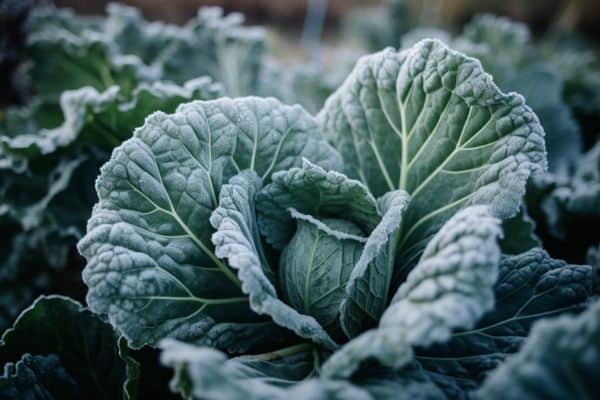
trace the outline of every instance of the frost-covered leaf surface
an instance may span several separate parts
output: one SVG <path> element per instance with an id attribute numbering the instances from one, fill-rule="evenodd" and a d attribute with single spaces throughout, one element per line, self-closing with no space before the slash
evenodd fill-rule
<path id="1" fill-rule="evenodd" d="M 249 294 L 251 307 L 255 311 L 269 316 L 280 325 L 290 329 L 301 336 L 329 346 L 336 346 L 320 324 L 311 315 L 310 311 L 299 307 L 295 310 L 278 298 L 275 286 L 269 278 L 274 279 L 274 272 L 264 252 L 255 216 L 255 195 L 262 188 L 262 181 L 254 171 L 244 171 L 233 177 L 221 189 L 219 204 L 209 220 L 216 231 L 212 238 L 216 256 L 225 259 L 237 272 L 242 284 L 242 290 Z M 310 281 L 303 288 L 315 289 Z M 280 271 L 281 276 L 285 276 L 285 271 Z M 282 278 L 282 284 L 287 283 Z"/>
<path id="2" fill-rule="evenodd" d="M 447 343 L 434 346 L 429 349 L 421 349 L 417 351 L 417 358 L 428 372 L 431 378 L 452 398 L 463 398 L 466 391 L 474 389 L 489 371 L 502 364 L 506 356 L 517 351 L 529 334 L 532 325 L 538 320 L 564 313 L 577 313 L 583 311 L 589 304 L 597 299 L 600 293 L 600 289 L 592 267 L 585 265 L 569 265 L 563 261 L 550 258 L 546 252 L 538 248 L 516 256 L 504 256 L 499 267 L 499 276 L 494 288 L 495 306 L 493 310 L 486 313 L 473 329 L 469 329 L 454 333 Z"/>
<path id="3" fill-rule="evenodd" d="M 267 183 L 274 172 L 300 165 L 304 157 L 328 168 L 339 166 L 339 156 L 320 136 L 314 120 L 299 107 L 284 106 L 274 99 L 244 98 L 233 100 L 225 99 L 191 103 L 179 107 L 175 114 L 156 113 L 147 119 L 143 127 L 135 131 L 134 137 L 115 150 L 111 159 L 103 168 L 97 183 L 99 199 L 88 225 L 88 233 L 78 246 L 88 261 L 83 278 L 90 289 L 87 299 L 93 312 L 107 315 L 111 323 L 125 335 L 133 346 L 152 344 L 167 336 L 199 343 L 222 323 L 263 323 L 262 318 L 251 311 L 248 298 L 242 291 L 240 281 L 233 270 L 215 255 L 211 240 L 213 230 L 209 222 L 210 215 L 217 206 L 221 187 L 238 171 L 251 168 Z"/>
<path id="4" fill-rule="evenodd" d="M 437 40 L 424 40 L 407 50 L 398 52 L 390 49 L 361 58 L 354 70 L 339 89 L 328 99 L 319 117 L 325 133 L 341 152 L 348 176 L 359 179 L 377 196 L 394 189 L 404 189 L 411 197 L 400 232 L 397 257 L 408 267 L 414 265 L 427 242 L 454 213 L 468 205 L 488 204 L 494 215 L 503 218 L 511 217 L 517 212 L 527 179 L 532 173 L 545 168 L 544 132 L 537 118 L 517 93 L 502 94 L 478 61 L 451 50 Z M 396 277 L 397 282 L 406 275 Z"/>
<path id="5" fill-rule="evenodd" d="M 238 13 L 224 15 L 222 9 L 215 7 L 203 7 L 199 9 L 197 15 L 182 26 L 145 21 L 137 9 L 123 5 L 111 4 L 107 7 L 108 17 L 103 28 L 103 33 L 116 44 L 121 53 L 135 55 L 158 72 L 163 79 L 179 83 L 201 76 L 209 76 L 223 84 L 228 95 L 237 96 L 263 94 L 272 94 L 261 79 L 266 55 L 266 36 L 262 28 L 244 26 L 244 17 Z M 276 86 L 275 82 L 269 82 L 270 85 Z"/>
<path id="6" fill-rule="evenodd" d="M 409 202 L 409 198 L 405 191 L 398 190 L 388 193 L 378 200 L 378 207 L 383 215 L 382 219 L 369 236 L 360 257 L 353 269 L 346 287 L 347 298 L 343 302 L 341 306 L 341 325 L 348 337 L 353 337 L 376 323 L 387 305 L 394 268 L 395 247 L 404 212 Z"/>
<path id="7" fill-rule="evenodd" d="M 83 265 L 74 245 L 84 232 L 91 208 L 97 198 L 93 186 L 100 167 L 110 156 L 110 150 L 124 139 L 129 138 L 136 127 L 142 124 L 148 114 L 159 109 L 171 113 L 181 101 L 214 98 L 222 93 L 221 87 L 206 77 L 190 81 L 182 86 L 160 82 L 138 85 L 132 92 L 114 85 L 102 93 L 91 87 L 62 92 L 62 109 L 40 101 L 26 107 L 9 109 L 0 122 L 0 224 L 7 245 L 0 247 L 0 283 L 5 301 L 1 302 L 0 328 L 4 328 L 39 294 L 59 290 L 79 297 L 82 292 L 78 275 Z"/>
<path id="8" fill-rule="evenodd" d="M 0 378 L 0 393 L 17 393 L 19 399 L 67 399 L 72 398 L 107 399 L 129 399 L 136 382 L 128 381 L 137 377 L 137 364 L 129 356 L 126 349 L 121 349 L 118 344 L 118 338 L 112 328 L 73 300 L 60 296 L 48 296 L 39 298 L 19 316 L 14 325 L 4 333 L 0 342 L 0 364 L 5 365 L 4 376 Z M 97 372 L 102 370 L 102 380 L 98 379 Z M 51 379 L 48 374 L 55 375 Z"/>
<path id="9" fill-rule="evenodd" d="M 14 363 L 7 363 L 4 367 L 4 373 L 0 378 L 0 396 L 4 399 L 41 400 L 56 400 L 60 399 L 69 400 L 74 400 L 82 398 L 78 384 L 73 378 L 62 366 L 57 356 L 53 354 L 46 356 L 33 356 L 29 354 L 25 354 L 20 360 Z"/>
<path id="10" fill-rule="evenodd" d="M 294 211 L 291 215 L 297 218 L 297 231 L 281 254 L 279 269 L 279 276 L 284 298 L 295 308 L 309 315 L 313 315 L 325 328 L 341 336 L 339 320 L 340 305 L 345 296 L 345 286 L 355 265 L 362 253 L 365 239 L 360 236 L 362 233 L 358 227 L 352 223 L 341 219 L 324 219 L 319 221 Z"/>
<path id="11" fill-rule="evenodd" d="M 162 349 L 161 360 L 164 364 L 175 369 L 175 374 L 171 387 L 185 397 L 215 399 L 221 398 L 240 399 L 273 399 L 284 398 L 287 386 L 302 379 L 308 375 L 313 367 L 311 350 L 292 354 L 287 357 L 284 353 L 279 357 L 273 354 L 273 359 L 247 356 L 229 359 L 222 353 L 213 349 L 202 347 L 196 347 L 172 340 L 167 339 L 160 344 Z"/>
<path id="12" fill-rule="evenodd" d="M 380 368 L 357 378 L 355 382 L 319 378 L 316 374 L 314 359 L 315 353 L 303 344 L 273 352 L 254 356 L 245 356 L 227 359 L 224 354 L 213 349 L 193 346 L 166 338 L 161 344 L 161 361 L 174 369 L 174 376 L 171 382 L 171 388 L 186 398 L 197 399 L 266 399 L 273 400 L 296 399 L 327 400 L 331 399 L 344 400 L 385 400 L 400 399 L 435 400 L 444 399 L 443 394 L 428 379 L 418 365 L 412 364 L 397 372 Z"/>
<path id="13" fill-rule="evenodd" d="M 5 152 L 29 155 L 42 155 L 54 152 L 60 147 L 67 147 L 83 135 L 91 143 L 97 143 L 106 148 L 111 148 L 131 136 L 133 128 L 142 125 L 146 116 L 157 110 L 169 112 L 175 109 L 177 105 L 183 102 L 202 99 L 206 100 L 216 98 L 223 94 L 223 88 L 206 77 L 191 80 L 180 86 L 169 83 L 157 82 L 150 84 L 143 83 L 135 87 L 131 93 L 125 92 L 118 86 L 112 86 L 100 93 L 94 87 L 84 87 L 77 90 L 62 92 L 60 103 L 64 119 L 60 126 L 49 128 L 41 126 L 31 132 L 9 132 L 19 134 L 13 137 L 2 137 L 1 143 Z"/>
<path id="14" fill-rule="evenodd" d="M 600 361 L 600 303 L 595 303 L 586 311 L 578 316 L 564 316 L 538 322 L 534 327 L 519 353 L 507 359 L 506 363 L 490 374 L 480 390 L 476 392 L 474 399 L 563 399 L 567 398 L 594 399 L 600 389 L 597 367 Z"/>
<path id="15" fill-rule="evenodd" d="M 282 249 L 292 237 L 295 231 L 294 220 L 288 209 L 292 208 L 301 213 L 308 214 L 314 217 L 331 218 L 341 217 L 356 224 L 363 229 L 365 234 L 375 227 L 380 218 L 376 201 L 365 185 L 358 181 L 347 177 L 343 174 L 335 170 L 329 171 L 308 161 L 304 161 L 302 167 L 294 168 L 274 174 L 272 183 L 259 192 L 257 199 L 257 207 L 259 227 L 267 242 L 277 249 Z M 337 169 L 341 169 L 340 163 Z"/>
<path id="16" fill-rule="evenodd" d="M 139 57 L 132 55 L 124 55 L 115 51 L 108 37 L 95 30 L 85 29 L 75 33 L 67 29 L 50 24 L 43 25 L 28 37 L 28 52 L 32 61 L 31 78 L 37 92 L 41 98 L 50 101 L 56 101 L 63 91 L 77 89 L 90 85 L 101 92 L 113 85 L 117 85 L 123 88 L 134 88 L 138 83 L 152 81 L 160 78 L 160 71 L 144 64 Z"/>
<path id="17" fill-rule="evenodd" d="M 474 16 L 457 36 L 423 24 L 432 12 L 409 14 L 409 0 L 389 0 L 387 5 L 355 12 L 345 26 L 362 32 L 361 41 L 378 50 L 389 44 L 404 50 L 385 49 L 356 61 L 359 53 L 340 45 L 324 59 L 335 60 L 331 70 L 319 62 L 289 64 L 268 54 L 267 29 L 245 26 L 242 15 L 204 7 L 184 25 L 147 21 L 135 7 L 108 4 L 105 16 L 85 16 L 51 8 L 34 9 L 20 27 L 5 23 L 0 54 L 23 61 L 3 82 L 14 77 L 23 103 L 0 112 L 0 331 L 39 293 L 60 292 L 82 300 L 87 286 L 89 310 L 64 297 L 42 297 L 26 310 L 0 342 L 0 399 L 169 398 L 168 388 L 187 399 L 350 399 L 591 398 L 596 394 L 597 318 L 600 277 L 598 250 L 600 151 L 598 144 L 600 58 L 586 40 L 559 30 L 533 36 L 527 25 L 492 15 Z M 25 16 L 30 1 L 4 0 L 0 12 Z M 23 39 L 13 47 L 13 31 Z M 0 71 L 8 60 L 0 55 Z"/>
<path id="18" fill-rule="evenodd" d="M 562 98 L 563 83 L 557 72 L 549 66 L 542 63 L 531 65 L 518 72 L 516 76 L 501 83 L 503 90 L 513 90 L 523 95 L 527 100 L 527 104 L 534 110 L 546 132 L 545 142 L 548 155 L 548 161 L 549 171 L 562 177 L 567 176 L 573 168 L 582 150 L 582 140 L 580 130 L 567 105 Z"/>
<path id="19" fill-rule="evenodd" d="M 593 245 L 600 241 L 600 234 L 587 229 L 600 221 L 600 143 L 591 148 L 578 162 L 574 173 L 568 181 L 550 176 L 547 192 L 538 203 L 551 236 L 564 240 L 568 237 L 575 238 L 582 244 Z M 545 185 L 541 184 L 542 190 Z"/>
<path id="20" fill-rule="evenodd" d="M 477 15 L 463 28 L 463 32 L 456 39 L 453 44 L 461 51 L 480 59 L 486 71 L 492 74 L 496 82 L 503 82 L 518 76 L 518 69 L 529 62 L 535 59 L 536 53 L 531 43 L 532 39 L 530 31 L 526 24 L 507 18 L 489 14 Z"/>
<path id="21" fill-rule="evenodd" d="M 329 358 L 323 366 L 323 376 L 348 377 L 367 359 L 373 357 L 385 365 L 400 367 L 410 362 L 413 357 L 413 346 L 429 346 L 449 339 L 453 330 L 472 327 L 483 314 L 493 307 L 493 285 L 496 279 L 500 251 L 496 241 L 501 234 L 498 220 L 490 215 L 490 210 L 483 206 L 473 206 L 461 211 L 448 221 L 427 246 L 418 264 L 409 274 L 406 282 L 401 285 L 381 318 L 378 328 L 366 332 L 352 340 Z"/>

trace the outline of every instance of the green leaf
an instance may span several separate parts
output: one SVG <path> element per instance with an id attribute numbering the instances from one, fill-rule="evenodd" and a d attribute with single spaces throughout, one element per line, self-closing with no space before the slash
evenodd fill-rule
<path id="1" fill-rule="evenodd" d="M 158 59 L 165 78 L 179 82 L 203 75 L 208 75 L 217 81 L 222 82 L 228 95 L 232 96 L 261 95 L 261 74 L 263 66 L 266 48 L 266 39 L 264 31 L 257 27 L 247 27 L 243 25 L 244 19 L 240 13 L 234 13 L 224 16 L 221 8 L 213 7 L 205 7 L 199 9 L 197 16 L 180 29 L 176 36 L 177 40 Z"/>
<path id="2" fill-rule="evenodd" d="M 577 244 L 585 247 L 598 243 L 599 235 L 590 235 L 588 231 L 600 221 L 600 143 L 591 148 L 579 161 L 574 175 L 567 181 L 562 181 L 551 175 L 550 179 L 554 185 L 550 185 L 552 190 L 538 205 L 541 209 L 550 234 L 555 237 L 563 240 L 577 238 Z"/>
<path id="3" fill-rule="evenodd" d="M 522 94 L 527 100 L 528 105 L 534 110 L 546 132 L 545 140 L 547 151 L 549 171 L 562 177 L 568 177 L 582 151 L 582 140 L 579 127 L 562 97 L 563 89 L 563 83 L 557 72 L 549 65 L 545 63 L 538 63 L 521 69 L 516 76 L 502 83 L 502 88 L 506 90 L 515 90 Z"/>
<path id="4" fill-rule="evenodd" d="M 15 368 L 19 369 L 19 361 L 26 352 L 35 356 L 49 356 L 42 360 L 46 365 L 50 362 L 55 365 L 59 362 L 64 370 L 56 370 L 52 373 L 62 374 L 64 380 L 68 380 L 67 374 L 76 384 L 81 398 L 92 399 L 130 399 L 137 375 L 137 365 L 126 355 L 126 349 L 118 345 L 118 338 L 109 325 L 103 322 L 75 301 L 61 296 L 44 296 L 39 298 L 18 317 L 14 325 L 4 333 L 0 342 L 0 364 L 17 363 Z M 58 398 L 65 393 L 60 391 L 68 388 L 47 386 L 46 390 Z M 42 371 L 34 371 L 40 383 Z M 18 376 L 11 384 L 19 385 Z M 98 371 L 102 371 L 102 380 L 97 375 Z M 31 379 L 31 373 L 22 372 L 28 375 Z M 75 390 L 74 383 L 70 389 Z"/>
<path id="5" fill-rule="evenodd" d="M 596 302 L 585 312 L 578 316 L 564 316 L 538 322 L 534 327 L 519 353 L 511 357 L 488 377 L 481 388 L 475 394 L 474 399 L 562 399 L 569 398 L 594 399 L 600 389 L 597 372 L 600 355 L 598 348 L 600 341 L 600 302 Z"/>
<path id="6" fill-rule="evenodd" d="M 53 354 L 46 356 L 33 356 L 29 354 L 25 354 L 18 362 L 14 363 L 8 362 L 4 367 L 4 373 L 0 378 L 0 396 L 4 399 L 39 400 L 76 400 L 82 398 L 78 384 L 74 381 L 72 376 L 63 368 L 57 356 Z"/>
<path id="7" fill-rule="evenodd" d="M 250 305 L 255 312 L 268 315 L 278 324 L 291 330 L 302 337 L 311 339 L 328 347 L 335 347 L 335 344 L 323 328 L 312 316 L 301 314 L 279 299 L 275 287 L 269 278 L 274 279 L 274 274 L 263 249 L 256 221 L 254 200 L 257 192 L 262 188 L 262 182 L 256 173 L 252 171 L 244 171 L 230 179 L 229 183 L 222 187 L 218 206 L 209 220 L 216 231 L 212 237 L 212 241 L 215 246 L 215 254 L 219 257 L 226 260 L 231 267 L 235 269 L 242 283 L 242 291 L 250 295 Z M 299 311 L 308 312 L 299 308 L 295 308 Z"/>
<path id="8" fill-rule="evenodd" d="M 384 368 L 380 366 L 370 365 L 362 370 L 353 377 L 352 382 L 366 390 L 377 400 L 385 399 L 394 400 L 439 400 L 446 399 L 444 394 L 425 373 L 417 362 L 413 362 L 399 369 Z"/>
<path id="9" fill-rule="evenodd" d="M 404 212 L 408 206 L 409 198 L 405 191 L 397 190 L 388 193 L 378 200 L 378 206 L 383 216 L 381 221 L 369 235 L 363 251 L 351 274 L 346 287 L 347 298 L 341 304 L 341 325 L 348 337 L 353 337 L 376 324 L 388 303 L 394 264 L 395 247 Z"/>
<path id="10" fill-rule="evenodd" d="M 202 77 L 187 82 L 182 86 L 161 82 L 150 84 L 139 84 L 130 95 L 117 86 L 112 86 L 101 93 L 91 87 L 87 87 L 62 93 L 60 103 L 64 121 L 57 127 L 40 126 L 31 133 L 0 137 L 4 153 L 31 156 L 48 154 L 73 144 L 78 140 L 96 144 L 109 150 L 131 136 L 133 129 L 143 124 L 145 117 L 156 110 L 171 112 L 182 102 L 199 99 L 206 100 L 219 97 L 223 92 L 221 86 L 207 77 Z"/>
<path id="11" fill-rule="evenodd" d="M 143 19 L 143 17 L 139 9 L 119 3 L 110 3 L 106 5 L 106 19 L 102 20 L 102 31 L 107 35 L 111 42 L 116 44 L 121 54 L 133 54 L 140 58 L 144 63 L 149 65 L 160 60 L 170 51 L 169 47 L 175 45 L 177 41 L 181 39 L 183 29 L 177 26 L 160 22 L 151 23 Z M 189 78 L 194 78 L 203 74 L 199 73 Z"/>
<path id="12" fill-rule="evenodd" d="M 380 320 L 378 328 L 367 331 L 351 341 L 331 356 L 323 366 L 323 377 L 348 377 L 359 367 L 360 363 L 372 357 L 378 359 L 382 364 L 398 368 L 410 362 L 414 356 L 412 346 L 427 347 L 450 339 L 453 330 L 472 327 L 484 313 L 493 307 L 493 293 L 492 288 L 497 276 L 497 266 L 500 256 L 499 248 L 496 242 L 501 233 L 499 221 L 490 215 L 489 207 L 473 206 L 459 212 L 447 222 L 428 244 L 417 266 L 410 272 L 406 281 L 400 286 Z"/>
<path id="13" fill-rule="evenodd" d="M 188 399 L 267 399 L 271 400 L 296 399 L 347 399 L 368 400 L 373 399 L 367 392 L 347 382 L 316 379 L 309 379 L 315 372 L 313 354 L 305 343 L 274 352 L 253 356 L 245 356 L 229 359 L 224 354 L 209 348 L 193 346 L 166 338 L 161 344 L 163 351 L 161 355 L 162 363 L 175 369 L 175 375 L 171 383 L 172 388 Z"/>
<path id="14" fill-rule="evenodd" d="M 490 14 L 483 14 L 474 17 L 464 28 L 462 34 L 457 37 L 454 44 L 460 50 L 480 60 L 485 70 L 492 74 L 496 82 L 503 82 L 518 75 L 518 69 L 529 62 L 535 59 L 536 53 L 532 44 L 531 32 L 526 24 L 512 20 L 508 18 Z"/>
<path id="15" fill-rule="evenodd" d="M 238 171 L 251 168 L 267 182 L 275 171 L 300 165 L 303 156 L 325 167 L 336 167 L 340 164 L 339 155 L 321 138 L 314 120 L 299 107 L 284 106 L 274 99 L 245 98 L 233 99 L 224 98 L 215 101 L 195 102 L 180 106 L 174 115 L 158 112 L 147 118 L 145 125 L 134 132 L 134 137 L 115 150 L 110 161 L 103 166 L 97 185 L 99 199 L 88 225 L 88 232 L 79 245 L 79 249 L 89 262 L 82 275 L 89 288 L 87 299 L 93 312 L 107 315 L 111 323 L 128 338 L 130 345 L 136 347 L 154 343 L 166 336 L 199 343 L 208 338 L 215 342 L 212 332 L 223 323 L 263 323 L 262 319 L 250 310 L 248 299 L 240 289 L 241 284 L 235 272 L 215 255 L 210 239 L 214 231 L 209 222 L 222 186 Z"/>
<path id="16" fill-rule="evenodd" d="M 345 287 L 352 271 L 362 252 L 365 240 L 359 228 L 352 223 L 341 219 L 329 219 L 317 220 L 309 216 L 301 214 L 292 209 L 292 215 L 297 221 L 297 231 L 281 254 L 279 266 L 279 274 L 283 295 L 287 302 L 297 310 L 314 317 L 324 327 L 336 337 L 343 337 L 339 322 L 341 301 L 345 298 Z"/>
<path id="17" fill-rule="evenodd" d="M 26 26 L 30 35 L 36 34 L 50 28 L 57 28 L 64 29 L 75 34 L 77 34 L 84 30 L 98 31 L 102 28 L 102 24 L 99 18 L 77 15 L 72 8 L 60 8 L 50 5 L 39 5 L 31 10 L 28 16 Z"/>
<path id="18" fill-rule="evenodd" d="M 348 175 L 361 180 L 376 196 L 397 189 L 405 190 L 412 199 L 403 217 L 396 259 L 403 267 L 393 281 L 400 284 L 418 258 L 427 242 L 451 216 L 464 207 L 477 204 L 490 205 L 493 215 L 506 219 L 517 213 L 528 177 L 546 166 L 543 131 L 536 116 L 517 93 L 501 93 L 478 61 L 450 49 L 437 40 L 424 40 L 407 50 L 398 52 L 390 49 L 361 58 L 352 73 L 343 84 L 327 101 L 318 118 L 327 136 L 342 153 Z"/>
<path id="19" fill-rule="evenodd" d="M 28 55 L 32 62 L 31 77 L 35 90 L 39 97 L 46 101 L 56 102 L 63 91 L 78 89 L 89 85 L 99 91 L 104 91 L 115 84 L 127 91 L 135 87 L 138 83 L 155 81 L 161 78 L 159 69 L 147 66 L 136 56 L 130 54 L 124 55 L 116 52 L 109 38 L 100 32 L 90 29 L 84 29 L 75 33 L 63 28 L 49 24 L 37 30 L 28 36 L 27 43 L 27 49 Z"/>
<path id="20" fill-rule="evenodd" d="M 7 212 L 6 214 L 19 221 L 23 229 L 26 231 L 39 227 L 51 202 L 61 193 L 70 187 L 74 173 L 86 160 L 86 155 L 81 155 L 69 160 L 61 160 L 55 168 L 49 172 L 47 182 L 46 191 L 41 198 L 35 198 L 35 193 L 23 193 L 21 183 L 13 183 L 11 182 L 7 184 L 7 192 L 4 196 L 0 197 L 0 204 L 6 207 Z M 16 177 L 11 176 L 10 178 L 19 179 L 25 179 L 22 176 Z M 4 178 L 9 178 L 5 174 Z"/>
<path id="21" fill-rule="evenodd" d="M 563 261 L 550 258 L 546 252 L 538 248 L 516 256 L 504 257 L 499 266 L 499 277 L 494 288 L 496 303 L 495 308 L 484 316 L 474 328 L 454 333 L 451 339 L 446 343 L 417 351 L 417 358 L 436 383 L 441 382 L 440 386 L 451 397 L 456 397 L 455 393 L 476 388 L 487 372 L 500 365 L 509 354 L 517 351 L 529 334 L 532 325 L 538 320 L 563 313 L 576 313 L 585 309 L 587 305 L 600 295 L 600 286 L 594 282 L 594 273 L 592 267 L 585 265 L 569 265 Z"/>
<path id="22" fill-rule="evenodd" d="M 356 180 L 350 179 L 335 170 L 341 167 L 328 171 L 318 165 L 313 164 L 305 159 L 301 168 L 294 168 L 274 174 L 272 178 L 273 182 L 259 192 L 257 198 L 258 225 L 267 242 L 277 249 L 282 249 L 291 239 L 295 231 L 294 221 L 288 210 L 292 208 L 301 213 L 324 218 L 341 218 L 353 222 L 366 232 L 370 232 L 379 221 L 380 217 L 375 199 L 364 185 Z"/>
<path id="23" fill-rule="evenodd" d="M 502 225 L 503 235 L 500 244 L 503 254 L 517 254 L 522 253 L 536 247 L 541 247 L 541 241 L 535 233 L 535 229 L 536 225 L 534 220 L 529 216 L 523 205 L 519 211 L 514 217 L 504 220 Z"/>

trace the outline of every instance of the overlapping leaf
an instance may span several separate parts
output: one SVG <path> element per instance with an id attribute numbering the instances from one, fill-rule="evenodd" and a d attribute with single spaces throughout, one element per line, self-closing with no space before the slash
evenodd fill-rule
<path id="1" fill-rule="evenodd" d="M 361 363 L 372 357 L 389 366 L 400 367 L 409 363 L 413 357 L 412 345 L 426 347 L 450 339 L 453 330 L 474 326 L 480 317 L 493 307 L 493 285 L 496 279 L 500 251 L 496 240 L 501 234 L 498 220 L 491 216 L 489 208 L 482 206 L 473 206 L 460 211 L 444 225 L 427 246 L 419 262 L 395 294 L 381 319 L 377 328 L 367 331 L 351 341 L 331 356 L 323 366 L 323 374 L 327 377 L 348 377 L 357 370 Z"/>
<path id="2" fill-rule="evenodd" d="M 516 256 L 505 257 L 500 264 L 498 280 L 494 288 L 496 303 L 495 308 L 484 316 L 474 328 L 454 333 L 447 343 L 417 351 L 417 358 L 429 373 L 431 378 L 452 398 L 463 398 L 468 390 L 476 388 L 487 372 L 499 366 L 509 354 L 517 351 L 529 334 L 532 325 L 538 320 L 564 313 L 579 313 L 598 297 L 600 289 L 592 267 L 583 265 L 569 265 L 563 261 L 551 259 L 543 250 L 537 248 Z"/>
<path id="3" fill-rule="evenodd" d="M 566 316 L 538 322 L 534 327 L 519 353 L 511 357 L 500 367 L 490 375 L 473 398 L 480 399 L 535 399 L 594 398 L 599 388 L 597 369 L 600 355 L 600 303 L 596 302 L 587 311 L 576 317 Z"/>
<path id="4" fill-rule="evenodd" d="M 349 175 L 362 181 L 376 196 L 398 188 L 407 191 L 412 199 L 403 217 L 396 261 L 402 263 L 394 280 L 398 285 L 415 263 L 427 242 L 452 215 L 462 208 L 474 204 L 488 204 L 496 217 L 507 218 L 515 215 L 518 210 L 528 177 L 534 172 L 544 169 L 546 164 L 542 127 L 534 113 L 526 106 L 522 97 L 514 93 L 502 94 L 477 61 L 449 49 L 439 41 L 425 40 L 410 49 L 399 52 L 390 49 L 362 58 L 346 81 L 327 101 L 319 117 L 326 134 L 341 151 Z"/>
<path id="5" fill-rule="evenodd" d="M 9 398 L 30 399 L 72 399 L 84 397 L 91 399 L 130 399 L 134 398 L 138 364 L 127 354 L 127 349 L 118 343 L 118 338 L 110 326 L 99 319 L 75 301 L 61 296 L 50 296 L 39 298 L 19 316 L 13 327 L 4 333 L 0 342 L 0 364 L 5 365 L 4 375 L 0 377 L 0 392 Z M 99 369 L 103 371 L 103 377 L 100 381 L 96 375 Z"/>
<path id="6" fill-rule="evenodd" d="M 213 101 L 189 103 L 178 108 L 175 114 L 156 113 L 146 120 L 146 124 L 135 132 L 134 137 L 118 148 L 105 166 L 97 183 L 99 201 L 89 222 L 87 235 L 78 246 L 88 261 L 83 278 L 89 288 L 88 303 L 93 311 L 107 315 L 112 324 L 128 338 L 133 346 L 152 344 L 167 336 L 199 343 L 222 323 L 263 323 L 262 319 L 250 310 L 249 300 L 240 289 L 242 285 L 234 271 L 216 256 L 210 240 L 213 231 L 208 219 L 218 204 L 218 197 L 222 187 L 238 170 L 252 169 L 267 183 L 274 172 L 300 165 L 303 156 L 329 169 L 339 167 L 339 156 L 320 136 L 315 121 L 299 107 L 284 106 L 274 99 L 242 98 L 234 100 L 224 98 Z"/>

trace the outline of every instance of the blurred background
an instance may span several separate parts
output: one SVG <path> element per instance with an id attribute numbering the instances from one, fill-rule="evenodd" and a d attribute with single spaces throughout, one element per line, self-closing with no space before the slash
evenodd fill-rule
<path id="1" fill-rule="evenodd" d="M 221 6 L 225 14 L 236 12 L 243 15 L 245 25 L 264 27 L 269 51 L 284 67 L 298 62 L 317 61 L 328 69 L 336 69 L 336 62 L 343 58 L 345 64 L 367 51 L 376 51 L 386 46 L 401 47 L 404 34 L 434 27 L 438 32 L 428 34 L 436 36 L 445 35 L 458 36 L 474 16 L 485 14 L 507 17 L 516 22 L 525 24 L 530 32 L 532 41 L 551 37 L 549 48 L 568 41 L 568 46 L 596 50 L 600 41 L 600 7 L 597 0 L 422 0 L 206 0 L 125 0 L 120 3 L 139 8 L 144 19 L 182 25 L 194 18 L 199 8 L 205 6 Z M 19 30 L 30 6 L 51 5 L 70 8 L 77 14 L 91 16 L 106 15 L 108 0 L 0 0 L 0 106 L 19 102 L 19 88 L 15 89 L 11 73 L 21 60 L 20 50 L 23 46 L 24 34 Z"/>
<path id="2" fill-rule="evenodd" d="M 507 16 L 527 23 L 537 32 L 543 31 L 556 22 L 565 28 L 595 34 L 600 33 L 600 6 L 596 0 L 506 0 L 502 1 L 492 0 L 410 0 L 402 2 L 407 4 L 415 17 L 445 28 L 459 28 L 475 14 L 484 12 Z M 222 6 L 226 12 L 237 11 L 245 14 L 249 23 L 265 24 L 285 29 L 301 30 L 309 3 L 321 3 L 327 6 L 327 18 L 326 29 L 335 31 L 344 17 L 360 8 L 373 8 L 386 6 L 387 0 L 284 0 L 277 1 L 269 0 L 128 0 L 122 3 L 135 6 L 141 9 L 146 18 L 181 23 L 192 17 L 200 6 L 209 5 Z M 107 0 L 55 0 L 55 5 L 71 7 L 79 13 L 103 13 Z"/>
<path id="3" fill-rule="evenodd" d="M 416 26 L 432 26 L 456 33 L 476 14 L 490 13 L 526 23 L 535 35 L 542 35 L 551 30 L 575 32 L 597 42 L 600 37 L 600 4 L 596 0 L 436 0 L 246 0 L 129 0 L 121 2 L 139 8 L 147 20 L 158 20 L 181 24 L 193 17 L 200 6 L 221 6 L 227 14 L 235 11 L 243 13 L 249 25 L 264 25 L 269 31 L 272 51 L 278 55 L 292 58 L 306 56 L 303 46 L 298 46 L 304 30 L 311 28 L 306 26 L 310 21 L 318 25 L 322 19 L 319 14 L 323 12 L 323 34 L 321 38 L 325 45 L 334 45 L 342 40 L 347 42 L 364 34 L 360 29 L 369 29 L 365 26 L 371 22 L 376 23 L 388 17 L 389 12 L 398 11 L 397 28 L 400 33 Z M 60 7 L 69 7 L 81 14 L 104 14 L 108 0 L 56 0 L 52 3 Z"/>
<path id="4" fill-rule="evenodd" d="M 123 5 L 108 6 L 108 0 L 0 0 L 0 333 L 38 294 L 61 293 L 83 302 L 86 290 L 80 275 L 85 262 L 74 246 L 83 234 L 93 204 L 98 200 L 93 186 L 100 166 L 108 160 L 111 151 L 154 111 L 173 112 L 179 103 L 222 96 L 273 96 L 288 104 L 298 103 L 311 113 L 318 113 L 327 97 L 343 83 L 359 57 L 388 47 L 405 48 L 426 37 L 439 38 L 453 48 L 479 59 L 503 91 L 519 91 L 539 118 L 546 133 L 549 171 L 527 188 L 526 206 L 512 222 L 522 231 L 536 234 L 514 240 L 523 246 L 543 246 L 553 257 L 579 264 L 600 265 L 600 117 L 600 0 L 135 0 L 122 0 Z M 131 108 L 130 101 L 139 99 L 137 89 L 164 83 L 178 85 L 176 93 L 187 93 L 181 87 L 201 76 L 206 84 L 184 96 L 148 97 Z M 170 398 L 166 390 L 169 373 L 161 371 L 162 378 L 147 374 L 143 398 Z M 46 136 L 66 133 L 71 139 L 51 150 L 36 147 Z M 118 93 L 108 105 L 89 106 L 96 98 L 85 96 L 90 88 L 100 94 Z M 197 14 L 202 6 L 222 6 L 223 15 L 213 11 Z M 503 250 L 515 255 L 524 249 L 503 244 Z M 73 9 L 45 11 L 47 5 Z M 66 99 L 84 99 L 74 107 Z M 138 357 L 157 358 L 149 350 Z"/>

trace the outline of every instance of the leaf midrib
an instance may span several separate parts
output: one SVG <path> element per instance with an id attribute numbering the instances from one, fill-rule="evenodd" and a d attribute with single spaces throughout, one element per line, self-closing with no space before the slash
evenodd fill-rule
<path id="1" fill-rule="evenodd" d="M 314 263 L 316 252 L 316 250 L 321 238 L 321 234 L 317 231 L 315 240 L 312 247 L 308 265 L 307 274 L 305 279 L 304 290 L 304 311 L 306 314 L 310 314 L 310 308 L 311 304 L 310 299 L 310 290 L 312 286 L 312 274 L 314 267 Z"/>
<path id="2" fill-rule="evenodd" d="M 139 189 L 129 181 L 127 181 L 128 185 L 137 193 L 149 202 L 155 208 L 171 216 L 180 226 L 194 243 L 210 258 L 226 277 L 232 281 L 236 286 L 241 287 L 241 283 L 235 274 L 223 263 L 215 255 L 191 230 L 181 219 L 177 213 L 173 209 L 171 202 L 169 197 L 169 204 L 172 210 L 168 210 L 158 205 Z M 165 187 L 161 178 L 161 184 L 164 189 Z M 166 192 L 168 197 L 168 193 Z"/>

